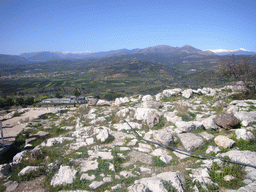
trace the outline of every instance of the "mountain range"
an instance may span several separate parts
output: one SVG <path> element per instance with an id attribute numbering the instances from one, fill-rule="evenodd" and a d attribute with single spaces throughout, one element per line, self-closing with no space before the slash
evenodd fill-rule
<path id="1" fill-rule="evenodd" d="M 232 54 L 239 55 L 251 55 L 256 53 L 241 48 L 237 50 L 226 50 L 222 49 L 212 50 L 206 50 L 204 51 L 191 46 L 187 45 L 180 47 L 174 47 L 167 45 L 157 45 L 159 46 L 154 46 L 141 49 L 134 49 L 130 50 L 126 49 L 113 50 L 104 52 L 98 52 L 92 53 L 88 51 L 84 52 L 59 52 L 55 51 L 51 52 L 49 51 L 37 52 L 27 53 L 23 53 L 19 55 L 6 55 L 0 54 L 0 63 L 5 64 L 24 64 L 32 62 L 41 62 L 53 60 L 71 60 L 76 59 L 97 58 L 110 57 L 117 56 L 137 54 L 144 55 L 152 54 L 171 55 L 176 55 L 189 54 L 193 56 L 203 56 L 226 55 Z"/>

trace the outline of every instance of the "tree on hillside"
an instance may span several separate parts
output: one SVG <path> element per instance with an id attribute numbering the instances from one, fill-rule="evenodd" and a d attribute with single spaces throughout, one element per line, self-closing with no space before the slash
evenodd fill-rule
<path id="1" fill-rule="evenodd" d="M 240 81 L 244 81 L 246 84 L 251 83 L 249 84 L 253 83 L 255 86 L 256 80 L 256 73 L 255 62 L 254 64 L 250 64 L 249 59 L 247 58 L 238 59 L 235 55 L 231 55 L 227 60 L 224 60 L 220 61 L 219 65 L 220 69 L 219 67 L 221 73 L 228 78 Z"/>
<path id="2" fill-rule="evenodd" d="M 76 89 L 74 93 L 75 96 L 77 97 L 81 95 L 81 93 Z"/>

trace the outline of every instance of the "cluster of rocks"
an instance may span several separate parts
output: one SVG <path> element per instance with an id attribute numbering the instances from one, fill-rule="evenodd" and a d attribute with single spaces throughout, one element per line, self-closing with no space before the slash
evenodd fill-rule
<path id="1" fill-rule="evenodd" d="M 242 139 L 248 141 L 255 139 L 256 121 L 256 100 L 228 100 L 227 94 L 233 94 L 228 89 L 245 91 L 239 83 L 240 89 L 235 86 L 228 86 L 219 89 L 205 88 L 196 90 L 188 89 L 169 89 L 155 95 L 139 95 L 131 97 L 118 98 L 114 101 L 91 99 L 88 104 L 79 107 L 88 109 L 87 114 L 81 114 L 79 110 L 71 111 L 58 118 L 62 120 L 71 115 L 76 117 L 76 124 L 67 129 L 66 127 L 60 127 L 70 131 L 64 135 L 47 139 L 37 147 L 30 152 L 24 151 L 16 155 L 11 164 L 5 164 L 0 166 L 1 179 L 23 159 L 28 157 L 36 159 L 41 156 L 41 148 L 60 147 L 68 148 L 63 157 L 75 152 L 77 158 L 69 158 L 69 164 L 60 164 L 53 162 L 47 164 L 47 170 L 50 171 L 57 167 L 56 171 L 49 184 L 53 187 L 71 184 L 76 180 L 87 181 L 87 190 L 101 189 L 103 191 L 127 190 L 133 192 L 155 191 L 164 192 L 172 189 L 176 191 L 187 191 L 185 176 L 191 178 L 193 187 L 189 190 L 200 191 L 195 183 L 199 183 L 207 190 L 208 185 L 220 186 L 213 182 L 209 173 L 214 162 L 222 167 L 223 163 L 220 159 L 197 160 L 198 166 L 186 165 L 182 162 L 191 157 L 190 153 L 168 150 L 156 145 L 139 140 L 130 128 L 131 125 L 143 139 L 167 145 L 176 146 L 189 152 L 205 148 L 205 154 L 215 154 L 219 157 L 228 156 L 231 160 L 256 166 L 256 152 L 240 150 L 235 144 L 237 140 Z M 245 171 L 244 186 L 234 191 L 254 191 L 256 184 L 256 169 L 246 166 Z M 19 176 L 35 171 L 41 167 L 37 166 L 29 166 L 18 172 Z M 159 169 L 155 163 L 155 158 L 167 166 Z M 226 175 L 224 179 L 228 182 L 235 178 L 231 175 Z M 170 102 L 172 96 L 179 97 L 179 101 Z M 193 114 L 189 120 L 184 120 L 183 115 L 189 115 Z M 78 157 L 82 154 L 81 149 L 87 152 L 86 157 Z M 120 167 L 115 164 L 119 158 Z M 124 182 L 130 180 L 135 181 L 128 184 Z M 222 154 L 222 149 L 230 150 Z M 167 100 L 162 98 L 170 98 L 168 102 L 163 102 Z M 178 172 L 176 167 L 182 167 Z M 101 162 L 105 163 L 103 168 Z"/>

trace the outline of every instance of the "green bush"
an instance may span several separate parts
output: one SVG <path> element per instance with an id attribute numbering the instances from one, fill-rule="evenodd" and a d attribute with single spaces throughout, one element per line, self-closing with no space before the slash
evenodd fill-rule
<path id="1" fill-rule="evenodd" d="M 213 162 L 212 167 L 209 174 L 213 182 L 218 183 L 220 187 L 235 189 L 239 187 L 243 186 L 243 181 L 245 173 L 244 168 L 242 165 L 227 163 L 229 162 L 224 162 L 224 165 L 220 167 L 218 166 L 216 162 Z M 229 181 L 225 181 L 224 178 L 227 175 L 231 175 L 235 178 L 233 180 Z"/>
<path id="2" fill-rule="evenodd" d="M 165 163 L 161 160 L 160 161 L 160 156 L 153 156 L 152 158 L 154 167 L 155 166 L 161 167 L 165 167 L 168 165 Z"/>

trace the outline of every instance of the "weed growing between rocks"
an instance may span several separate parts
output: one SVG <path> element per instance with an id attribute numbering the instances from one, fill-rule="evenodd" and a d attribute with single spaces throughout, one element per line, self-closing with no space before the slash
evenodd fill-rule
<path id="1" fill-rule="evenodd" d="M 162 167 L 166 167 L 167 165 L 167 164 L 163 162 L 160 158 L 160 156 L 153 156 L 152 159 L 154 167 L 155 166 Z"/>
<path id="2" fill-rule="evenodd" d="M 161 180 L 161 182 L 162 182 L 165 189 L 169 192 L 176 192 L 176 189 L 173 187 L 172 187 L 171 183 L 167 181 Z"/>
<path id="3" fill-rule="evenodd" d="M 244 168 L 242 165 L 227 163 L 229 162 L 223 162 L 223 164 L 224 165 L 220 166 L 215 162 L 213 162 L 211 169 L 209 173 L 210 176 L 212 181 L 216 183 L 221 187 L 235 189 L 244 185 L 242 181 L 243 181 L 245 174 Z M 231 179 L 229 180 L 224 178 L 227 178 L 224 176 L 230 176 Z"/>
<path id="4" fill-rule="evenodd" d="M 159 129 L 163 128 L 166 124 L 166 120 L 164 116 L 162 114 L 159 118 L 159 123 L 155 125 L 152 129 L 158 130 Z"/>

